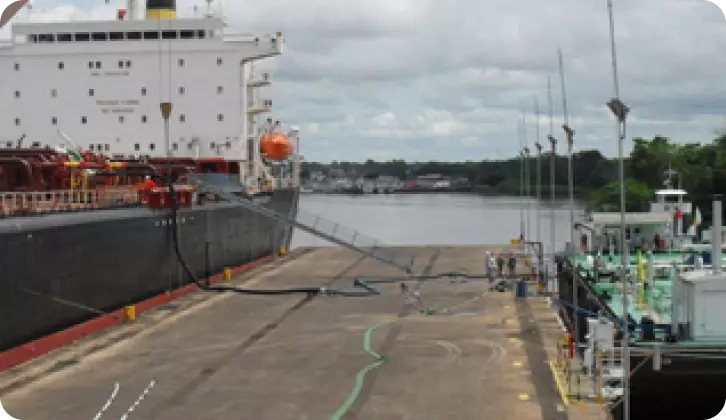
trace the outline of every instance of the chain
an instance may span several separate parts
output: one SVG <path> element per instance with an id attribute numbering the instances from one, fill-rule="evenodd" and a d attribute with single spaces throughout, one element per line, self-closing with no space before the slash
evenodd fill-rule
<path id="1" fill-rule="evenodd" d="M 115 383 L 114 388 L 111 394 L 104 405 L 102 407 L 98 412 L 93 419 L 94 420 L 100 420 L 102 416 L 109 408 L 115 399 L 118 394 L 120 387 L 119 383 Z"/>
<path id="2" fill-rule="evenodd" d="M 155 380 L 152 380 L 143 392 L 139 396 L 132 406 L 128 410 L 119 420 L 127 420 L 128 418 L 135 410 L 154 386 L 155 386 L 156 382 Z"/>

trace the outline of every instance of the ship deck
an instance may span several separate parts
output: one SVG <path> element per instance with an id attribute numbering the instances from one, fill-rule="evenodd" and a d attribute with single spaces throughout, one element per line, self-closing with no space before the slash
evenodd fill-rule
<path id="1" fill-rule="evenodd" d="M 554 356 L 556 343 L 562 332 L 545 297 L 516 300 L 512 292 L 490 292 L 488 280 L 450 278 L 420 282 L 423 304 L 436 310 L 432 315 L 410 309 L 396 282 L 374 285 L 382 294 L 370 297 L 251 296 L 232 293 L 196 292 L 143 315 L 136 320 L 81 341 L 0 375 L 0 400 L 9 414 L 21 419 L 93 418 L 107 401 L 112 401 L 102 418 L 119 418 L 144 394 L 130 417 L 141 419 L 433 419 L 480 419 L 555 420 L 568 418 L 568 409 L 559 395 L 548 364 Z M 266 289 L 324 285 L 351 291 L 353 278 L 378 279 L 401 276 L 396 271 L 338 248 L 302 249 L 232 280 L 231 285 Z M 420 248 L 407 249 L 416 255 L 416 269 L 426 274 L 453 272 L 482 273 L 485 247 Z M 569 419 L 605 419 L 603 410 L 579 411 L 569 413 Z M 119 391 L 112 397 L 116 383 Z"/>
<path id="2" fill-rule="evenodd" d="M 684 264 L 684 260 L 690 251 L 674 251 L 663 253 L 654 254 L 653 259 L 656 269 L 656 276 L 649 284 L 647 291 L 643 288 L 641 282 L 637 283 L 637 292 L 628 296 L 628 311 L 631 317 L 638 323 L 643 316 L 650 316 L 656 325 L 654 332 L 659 340 L 666 336 L 668 327 L 672 321 L 672 281 L 673 271 L 669 269 L 675 264 Z M 622 286 L 618 280 L 613 281 L 613 276 L 594 276 L 595 269 L 590 261 L 584 256 L 572 256 L 567 258 L 573 266 L 578 267 L 581 278 L 586 275 L 595 280 L 592 284 L 592 288 L 599 293 L 607 292 L 610 297 L 607 305 L 617 317 L 622 318 L 624 312 L 622 302 Z M 687 348 L 694 347 L 722 347 L 726 344 L 726 340 L 680 340 L 670 345 Z M 605 255 L 605 272 L 615 273 L 620 266 L 620 254 L 613 254 L 612 259 Z M 639 327 L 631 334 L 632 344 L 647 347 L 651 347 L 658 344 L 651 341 L 641 341 Z M 638 255 L 634 253 L 629 256 L 631 271 L 637 265 Z M 643 255 L 641 261 L 647 261 Z"/>

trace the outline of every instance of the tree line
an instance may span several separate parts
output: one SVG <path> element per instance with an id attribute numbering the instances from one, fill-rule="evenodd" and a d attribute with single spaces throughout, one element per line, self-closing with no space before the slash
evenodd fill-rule
<path id="1" fill-rule="evenodd" d="M 665 137 L 657 136 L 651 139 L 635 138 L 632 152 L 624 160 L 627 211 L 646 211 L 655 191 L 664 187 L 665 174 L 669 169 L 675 171 L 673 178 L 673 188 L 678 187 L 680 178 L 681 187 L 689 193 L 688 199 L 701 210 L 705 221 L 710 219 L 713 194 L 726 194 L 726 157 L 726 132 L 709 143 L 678 144 Z M 306 178 L 314 171 L 320 171 L 326 174 L 335 169 L 367 178 L 375 178 L 381 175 L 395 176 L 404 180 L 427 174 L 437 173 L 446 176 L 467 178 L 475 191 L 488 194 L 520 195 L 521 169 L 522 160 L 518 157 L 508 159 L 456 162 L 407 162 L 403 160 L 352 162 L 333 162 L 329 163 L 303 162 L 302 177 Z M 572 154 L 574 194 L 580 200 L 586 202 L 589 209 L 596 211 L 618 211 L 620 204 L 619 164 L 617 159 L 604 157 L 598 150 L 584 150 Z M 568 156 L 556 155 L 554 160 L 555 170 L 555 194 L 559 199 L 568 195 Z M 541 158 L 541 189 L 543 198 L 550 197 L 550 167 L 552 159 L 550 153 L 542 153 Z M 530 195 L 535 196 L 537 176 L 537 156 L 526 158 L 531 184 Z"/>

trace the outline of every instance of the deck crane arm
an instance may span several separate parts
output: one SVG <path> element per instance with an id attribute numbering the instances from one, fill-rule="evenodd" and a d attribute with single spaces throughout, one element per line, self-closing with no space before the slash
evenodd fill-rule
<path id="1" fill-rule="evenodd" d="M 25 4 L 28 3 L 28 0 L 0 0 L 0 30 L 11 19 L 12 19 Z"/>

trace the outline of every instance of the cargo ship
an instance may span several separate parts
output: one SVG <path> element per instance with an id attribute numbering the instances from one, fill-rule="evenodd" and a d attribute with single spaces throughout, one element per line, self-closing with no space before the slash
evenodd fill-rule
<path id="1" fill-rule="evenodd" d="M 615 420 L 625 419 L 622 353 L 624 339 L 629 341 L 629 419 L 669 417 L 687 420 L 703 420 L 715 417 L 725 407 L 726 395 L 722 385 L 726 380 L 726 331 L 723 309 L 726 305 L 726 279 L 721 268 L 723 261 L 722 205 L 719 197 L 714 202 L 712 232 L 719 232 L 712 238 L 697 239 L 695 226 L 701 213 L 685 200 L 686 191 L 669 187 L 658 191 L 649 212 L 626 214 L 626 253 L 629 293 L 623 290 L 621 255 L 615 242 L 619 240 L 620 213 L 594 213 L 576 226 L 584 235 L 580 248 L 559 257 L 558 283 L 560 314 L 577 351 L 569 355 L 580 359 L 584 379 L 569 385 L 571 389 L 582 387 L 576 398 L 606 403 Z M 629 303 L 626 317 L 623 302 L 624 292 Z M 688 214 L 692 223 L 682 223 Z M 684 225 L 692 226 L 685 233 Z"/>
<path id="2" fill-rule="evenodd" d="M 259 96 L 259 89 L 271 83 L 271 75 L 257 70 L 257 61 L 283 54 L 283 35 L 228 35 L 224 19 L 209 8 L 203 17 L 177 18 L 175 0 L 147 0 L 143 9 L 130 0 L 126 9 L 110 10 L 109 20 L 30 23 L 12 23 L 11 39 L 0 46 L 0 73 L 3 79 L 0 127 L 0 206 L 0 353 L 135 302 L 179 288 L 190 282 L 175 252 L 176 243 L 193 273 L 199 278 L 266 257 L 287 246 L 292 233 L 290 225 L 219 199 L 213 192 L 221 189 L 293 218 L 297 210 L 300 160 L 295 142 L 299 130 L 261 116 L 271 111 L 272 101 Z M 20 0 L 4 12 L 2 26 L 19 13 L 27 13 L 27 1 Z"/>

